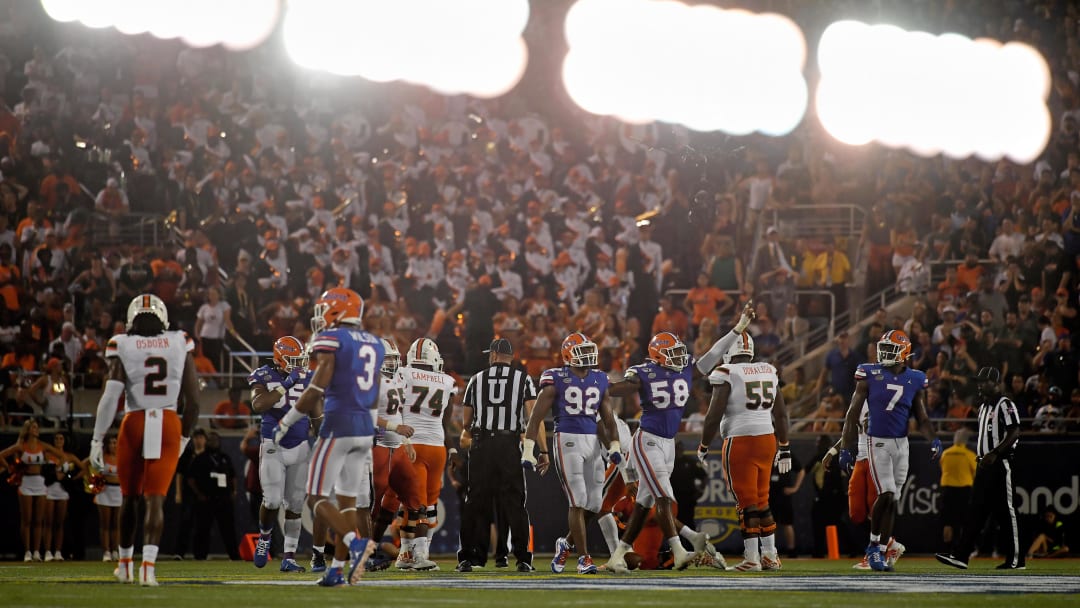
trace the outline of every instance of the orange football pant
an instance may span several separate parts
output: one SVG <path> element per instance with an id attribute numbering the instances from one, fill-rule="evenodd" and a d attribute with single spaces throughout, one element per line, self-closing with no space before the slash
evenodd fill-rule
<path id="1" fill-rule="evenodd" d="M 178 463 L 181 432 L 181 421 L 176 412 L 170 409 L 146 411 L 138 410 L 128 413 L 123 417 L 118 437 L 117 454 L 118 475 L 123 496 L 166 496 Z M 149 460 L 143 458 L 143 440 L 145 419 L 147 415 L 163 415 L 161 458 Z"/>
<path id="2" fill-rule="evenodd" d="M 423 505 L 424 490 L 414 473 L 413 467 L 406 454 L 404 447 L 392 448 L 375 445 L 373 449 L 373 483 L 375 491 L 373 506 L 374 516 L 383 508 L 395 514 L 399 505 L 403 504 L 406 510 L 419 510 Z"/>
<path id="3" fill-rule="evenodd" d="M 447 451 L 444 446 L 414 445 L 416 453 L 416 460 L 412 464 L 414 476 L 422 491 L 421 496 L 424 505 L 428 506 L 437 504 L 441 491 L 447 459 Z"/>
<path id="4" fill-rule="evenodd" d="M 776 453 L 776 442 L 774 434 L 753 436 L 737 436 L 726 438 L 723 445 L 722 460 L 725 477 L 729 488 L 735 497 L 737 509 L 741 511 L 748 508 L 764 509 L 768 507 L 770 477 L 774 458 Z"/>
<path id="5" fill-rule="evenodd" d="M 849 515 L 852 523 L 859 524 L 867 520 L 870 511 L 877 498 L 876 488 L 871 478 L 869 468 L 869 459 L 864 459 L 856 461 L 849 480 L 848 493 L 848 499 Z"/>

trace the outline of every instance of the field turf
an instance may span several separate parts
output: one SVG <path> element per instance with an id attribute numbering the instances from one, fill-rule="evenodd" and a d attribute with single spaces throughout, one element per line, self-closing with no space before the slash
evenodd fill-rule
<path id="1" fill-rule="evenodd" d="M 942 566 L 931 558 L 903 558 L 894 573 L 854 572 L 849 561 L 785 560 L 782 573 L 749 574 L 700 569 L 683 572 L 635 572 L 628 576 L 553 574 L 547 571 L 547 562 L 538 556 L 536 565 L 545 569 L 531 574 L 488 568 L 469 574 L 457 574 L 450 559 L 440 560 L 442 571 L 423 573 L 377 572 L 367 574 L 359 587 L 326 589 L 311 586 L 317 574 L 287 575 L 278 572 L 273 562 L 264 570 L 256 570 L 250 563 L 221 561 L 162 561 L 158 567 L 159 588 L 142 588 L 115 583 L 111 575 L 114 565 L 98 562 L 33 563 L 0 563 L 0 606 L 139 606 L 222 608 L 229 606 L 300 606 L 314 601 L 319 607 L 368 605 L 403 606 L 621 606 L 781 606 L 789 608 L 808 606 L 868 606 L 885 602 L 890 606 L 946 606 L 953 608 L 996 606 L 1080 606 L 1080 560 L 1035 561 L 1026 572 L 995 572 L 994 561 L 977 559 L 966 573 Z"/>

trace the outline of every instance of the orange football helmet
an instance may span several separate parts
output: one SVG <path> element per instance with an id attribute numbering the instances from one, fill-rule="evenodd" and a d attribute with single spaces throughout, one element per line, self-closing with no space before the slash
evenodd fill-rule
<path id="1" fill-rule="evenodd" d="M 360 326 L 363 313 L 364 301 L 357 293 L 349 289 L 340 287 L 335 287 L 327 290 L 319 297 L 314 306 L 314 314 L 311 321 L 312 330 L 315 335 L 327 328 L 333 327 L 345 323 Z"/>
<path id="2" fill-rule="evenodd" d="M 597 365 L 598 361 L 598 349 L 597 345 L 581 332 L 574 332 L 565 338 L 561 347 L 561 353 L 564 364 L 574 367 L 593 367 Z"/>
<path id="3" fill-rule="evenodd" d="M 297 369 L 304 369 L 308 367 L 309 357 L 302 343 L 296 337 L 290 336 L 284 336 L 276 341 L 273 346 L 273 359 L 276 366 L 287 373 Z"/>
<path id="4" fill-rule="evenodd" d="M 877 355 L 878 363 L 887 366 L 903 364 L 911 356 L 912 346 L 910 339 L 904 331 L 900 330 L 891 330 L 884 333 L 877 345 Z"/>
<path id="5" fill-rule="evenodd" d="M 676 336 L 669 332 L 660 332 L 654 336 L 648 345 L 648 358 L 661 366 L 677 371 L 682 371 L 688 363 L 688 354 L 685 344 Z"/>

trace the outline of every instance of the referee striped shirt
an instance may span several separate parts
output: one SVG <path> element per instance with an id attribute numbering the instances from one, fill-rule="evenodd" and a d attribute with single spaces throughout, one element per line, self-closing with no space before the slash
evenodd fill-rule
<path id="1" fill-rule="evenodd" d="M 998 447 L 1005 438 L 1009 429 L 1020 425 L 1020 420 L 1016 406 L 1011 400 L 1005 397 L 1000 397 L 996 403 L 983 403 L 979 410 L 979 424 L 976 455 L 981 458 Z"/>
<path id="2" fill-rule="evenodd" d="M 524 432 L 526 426 L 524 403 L 537 399 L 537 393 L 534 383 L 524 370 L 502 363 L 496 363 L 472 377 L 466 389 L 463 402 L 464 406 L 474 408 L 473 430 Z"/>

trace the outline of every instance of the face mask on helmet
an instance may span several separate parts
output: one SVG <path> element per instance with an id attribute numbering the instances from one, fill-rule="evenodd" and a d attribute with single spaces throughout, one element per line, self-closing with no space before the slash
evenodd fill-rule
<path id="1" fill-rule="evenodd" d="M 878 363 L 887 366 L 900 364 L 905 361 L 904 351 L 908 349 L 906 345 L 884 340 L 877 343 L 877 355 Z"/>

